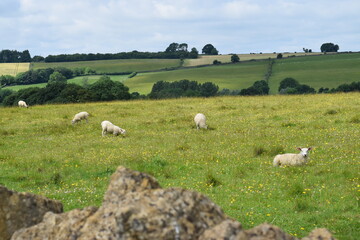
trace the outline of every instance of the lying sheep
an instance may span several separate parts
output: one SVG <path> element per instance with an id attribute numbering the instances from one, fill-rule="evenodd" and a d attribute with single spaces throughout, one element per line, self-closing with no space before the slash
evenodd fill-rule
<path id="1" fill-rule="evenodd" d="M 18 105 L 19 107 L 23 107 L 28 108 L 28 106 L 25 101 L 20 100 L 19 102 L 18 100 Z"/>
<path id="2" fill-rule="evenodd" d="M 294 166 L 306 164 L 309 159 L 309 151 L 313 148 L 309 147 L 311 148 L 295 148 L 301 152 L 298 154 L 290 154 L 292 153 L 282 154 L 276 155 L 273 162 L 273 166 L 277 167 L 280 166 L 288 165 L 289 166 Z"/>
<path id="3" fill-rule="evenodd" d="M 202 128 L 207 129 L 208 126 L 206 124 L 206 118 L 204 114 L 200 113 L 196 114 L 196 115 L 194 119 L 197 129 L 198 129 Z"/>
<path id="4" fill-rule="evenodd" d="M 88 121 L 89 113 L 85 112 L 79 112 L 81 113 L 77 113 L 74 117 L 72 121 L 72 124 L 76 124 L 75 123 L 85 119 L 87 123 Z"/>
<path id="5" fill-rule="evenodd" d="M 120 134 L 125 135 L 127 131 L 113 124 L 109 121 L 104 121 L 101 123 L 102 129 L 102 136 L 105 136 L 107 132 L 108 133 L 112 133 L 116 136 Z"/>

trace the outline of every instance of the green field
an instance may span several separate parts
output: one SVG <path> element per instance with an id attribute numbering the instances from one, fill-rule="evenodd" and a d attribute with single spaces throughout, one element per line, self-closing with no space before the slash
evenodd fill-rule
<path id="1" fill-rule="evenodd" d="M 92 84 L 99 80 L 100 77 L 101 79 L 101 76 L 97 75 L 91 75 L 89 76 L 84 76 L 76 77 L 67 81 L 69 83 L 74 83 L 83 86 L 85 81 L 88 84 Z M 112 81 L 124 82 L 128 77 L 128 75 L 109 75 Z"/>
<path id="2" fill-rule="evenodd" d="M 130 79 L 125 76 L 110 76 L 112 80 L 122 82 L 130 88 L 130 92 L 138 92 L 142 94 L 149 94 L 154 83 L 161 80 L 166 81 L 178 81 L 184 79 L 200 82 L 201 83 L 210 81 L 218 85 L 220 90 L 226 88 L 233 90 L 237 90 L 250 87 L 255 81 L 262 80 L 267 72 L 268 68 L 268 60 L 242 62 L 235 64 L 209 65 L 204 67 L 184 68 L 168 71 L 157 71 L 160 69 L 170 69 L 178 67 L 180 63 L 179 60 L 159 59 L 131 59 L 127 60 L 115 60 L 59 63 L 34 63 L 32 68 L 35 69 L 47 67 L 65 67 L 73 69 L 88 66 L 99 72 L 122 72 L 145 71 L 151 71 L 153 72 L 141 73 Z M 273 66 L 271 78 L 269 80 L 270 94 L 276 94 L 280 81 L 287 77 L 291 77 L 297 80 L 301 84 L 309 85 L 317 90 L 321 87 L 328 88 L 335 88 L 341 84 L 360 81 L 360 53 L 355 53 L 329 54 L 317 56 L 312 56 L 298 53 L 299 57 L 293 57 L 281 59 L 276 59 Z M 219 59 L 225 63 L 230 61 L 230 55 L 219 55 L 215 56 L 202 56 L 198 59 L 186 59 L 183 66 L 196 66 L 206 64 L 210 64 L 215 59 Z M 241 55 L 240 59 L 258 59 L 266 57 L 274 59 L 277 54 L 255 54 Z M 79 77 L 68 81 L 81 84 L 83 77 Z M 99 76 L 88 76 L 89 83 L 94 82 Z M 8 88 L 17 90 L 23 88 L 34 85 L 29 85 L 25 86 L 16 86 Z M 284 56 L 292 56 L 290 52 Z M 40 87 L 45 86 L 42 83 Z M 311 53 L 314 55 L 319 53 Z"/>
<path id="3" fill-rule="evenodd" d="M 280 60 L 277 60 L 273 67 L 273 73 L 270 80 L 270 87 L 272 95 L 277 92 L 280 81 L 287 77 L 292 77 L 302 84 L 306 84 L 316 89 L 322 87 L 335 88 L 341 84 L 346 83 L 356 82 L 360 81 L 360 53 L 354 53 L 352 54 L 346 54 L 326 55 L 310 57 L 299 57 Z"/>
<path id="4" fill-rule="evenodd" d="M 216 60 L 220 61 L 223 63 L 230 63 L 232 54 L 228 54 L 226 55 L 201 55 L 196 59 L 186 59 L 184 63 L 184 66 L 197 66 L 202 65 L 213 64 L 213 61 Z M 257 60 L 261 60 L 271 58 L 273 59 L 277 58 L 277 53 L 261 53 L 263 54 L 257 53 L 259 54 L 237 54 L 239 57 L 241 62 L 242 61 Z M 308 53 L 301 52 L 299 53 L 282 53 L 283 57 L 296 56 L 307 56 L 319 55 L 323 54 L 318 52 Z"/>
<path id="5" fill-rule="evenodd" d="M 266 71 L 268 63 L 267 61 L 260 61 L 258 62 L 253 62 L 212 66 L 196 68 L 181 69 L 172 71 L 168 71 L 148 73 L 139 74 L 133 78 L 125 80 L 124 84 L 129 87 L 131 92 L 138 92 L 144 94 L 150 93 L 152 87 L 155 82 L 162 80 L 171 82 L 186 79 L 199 82 L 199 83 L 212 82 L 219 85 L 220 90 L 224 88 L 233 89 L 239 89 L 246 88 L 252 85 L 255 81 L 262 80 Z"/>
<path id="6" fill-rule="evenodd" d="M 205 194 L 221 207 L 227 215 L 239 221 L 247 229 L 264 222 L 275 224 L 294 236 L 303 237 L 316 227 L 326 227 L 340 240 L 356 240 L 360 234 L 360 93 L 345 94 L 325 94 L 298 96 L 285 96 L 190 98 L 154 101 L 123 101 L 79 104 L 34 106 L 27 109 L 13 107 L 0 109 L 0 183 L 13 190 L 31 192 L 62 201 L 66 211 L 91 205 L 100 206 L 111 175 L 119 165 L 152 174 L 164 188 L 179 187 L 194 190 Z M 299 167 L 273 168 L 272 160 L 278 152 L 297 152 L 293 148 L 312 146 L 311 159 L 307 165 Z M 101 136 L 100 124 L 102 120 L 108 120 L 127 130 L 127 137 Z M 199 112 L 205 113 L 210 130 L 196 130 L 192 118 Z M 84 121 L 72 127 L 71 119 L 78 111 L 87 111 L 92 114 L 87 125 Z"/>
<path id="7" fill-rule="evenodd" d="M 128 72 L 150 71 L 169 68 L 180 67 L 180 59 L 119 59 L 117 60 L 110 60 L 88 61 L 70 62 L 66 62 L 44 63 L 46 62 L 33 63 L 32 69 L 53 68 L 58 67 L 63 67 L 71 69 L 82 68 L 88 67 L 94 70 L 98 73 Z"/>

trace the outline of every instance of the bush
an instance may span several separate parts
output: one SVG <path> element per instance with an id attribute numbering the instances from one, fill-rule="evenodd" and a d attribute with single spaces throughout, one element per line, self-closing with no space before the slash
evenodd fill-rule
<path id="1" fill-rule="evenodd" d="M 234 63 L 241 61 L 240 60 L 239 56 L 237 54 L 233 54 L 231 57 L 231 62 Z"/>
<path id="2" fill-rule="evenodd" d="M 296 80 L 292 78 L 285 78 L 280 82 L 279 91 L 280 94 L 303 94 L 316 93 L 315 89 L 307 85 L 301 84 Z"/>
<path id="3" fill-rule="evenodd" d="M 269 88 L 268 83 L 264 80 L 260 80 L 262 81 L 257 81 L 250 87 L 246 89 L 243 89 L 240 91 L 240 95 L 252 95 L 250 96 L 259 95 L 268 95 L 269 93 Z"/>
<path id="4" fill-rule="evenodd" d="M 45 88 L 39 88 L 35 87 L 23 89 L 5 96 L 3 100 L 3 106 L 13 106 L 21 99 L 25 100 L 30 105 L 53 103 L 72 103 L 94 101 L 126 100 L 131 98 L 128 87 L 119 82 L 112 82 L 109 77 L 105 76 L 98 81 L 88 87 L 84 87 L 74 84 L 67 84 L 66 82 L 58 81 L 54 81 L 47 84 Z M 2 91 L 0 91 L 0 98 L 1 96 Z"/>
<path id="5" fill-rule="evenodd" d="M 200 84 L 195 81 L 185 80 L 172 82 L 158 81 L 153 85 L 152 90 L 148 96 L 152 99 L 172 98 L 185 97 L 192 97 L 201 96 L 206 97 L 215 96 L 219 90 L 218 86 L 210 82 L 205 82 L 207 83 Z"/>

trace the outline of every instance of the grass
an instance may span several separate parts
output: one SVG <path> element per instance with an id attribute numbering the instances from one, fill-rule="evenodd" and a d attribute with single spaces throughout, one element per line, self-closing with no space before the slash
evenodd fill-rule
<path id="1" fill-rule="evenodd" d="M 18 73 L 28 71 L 30 63 L 0 63 L 0 76 L 3 75 L 7 75 L 16 76 Z"/>
<path id="2" fill-rule="evenodd" d="M 273 72 L 270 81 L 270 92 L 273 94 L 277 92 L 280 81 L 287 77 L 291 77 L 297 80 L 299 83 L 308 85 L 318 90 L 320 87 L 335 88 L 344 83 L 350 83 L 355 81 L 359 81 L 360 71 L 360 53 L 354 53 L 350 54 L 337 54 L 317 56 L 309 57 L 310 56 L 278 60 L 276 62 L 273 66 Z"/>
<path id="3" fill-rule="evenodd" d="M 139 74 L 132 78 L 125 80 L 124 84 L 129 87 L 131 92 L 135 91 L 144 94 L 149 94 L 154 83 L 161 80 L 171 82 L 186 79 L 196 81 L 200 83 L 209 82 L 213 82 L 219 86 L 220 90 L 224 88 L 233 89 L 240 89 L 250 87 L 255 81 L 262 80 L 267 69 L 267 61 L 263 61 L 259 62 L 254 62 L 213 66 L 197 68 L 183 69 L 172 71 L 145 73 Z"/>
<path id="4" fill-rule="evenodd" d="M 294 236 L 302 237 L 316 227 L 325 227 L 332 231 L 337 239 L 354 240 L 360 235 L 360 152 L 358 144 L 360 140 L 360 93 L 345 94 L 288 96 L 193 98 L 153 101 L 123 101 L 79 104 L 34 106 L 28 109 L 12 108 L 2 108 L 0 112 L 0 184 L 17 191 L 25 191 L 43 195 L 62 201 L 66 211 L 91 205 L 100 206 L 111 175 L 119 165 L 152 174 L 164 188 L 179 187 L 197 191 L 206 195 L 222 208 L 226 214 L 242 223 L 245 230 L 264 222 L 275 224 Z M 310 163 L 301 167 L 273 168 L 272 157 L 281 152 L 295 152 L 294 147 L 313 146 Z M 127 137 L 101 136 L 100 122 L 106 119 L 127 130 Z M 196 130 L 192 118 L 199 112 L 206 114 L 210 130 Z M 72 127 L 71 120 L 74 114 L 84 110 L 92 114 L 87 125 L 84 121 Z"/>
<path id="5" fill-rule="evenodd" d="M 162 69 L 178 67 L 180 64 L 180 59 L 119 59 L 117 60 L 109 60 L 87 61 L 67 62 L 63 62 L 47 63 L 43 62 L 33 63 L 32 69 L 52 68 L 59 67 L 65 67 L 70 69 L 83 68 L 89 67 L 99 73 L 127 72 L 150 71 Z"/>
<path id="6" fill-rule="evenodd" d="M 197 66 L 202 65 L 213 64 L 213 60 L 217 60 L 223 63 L 230 63 L 232 54 L 229 54 L 225 55 L 201 55 L 196 59 L 186 59 L 184 63 L 184 66 Z M 273 59 L 277 58 L 277 53 L 265 53 L 259 54 L 237 54 L 241 60 L 239 61 L 259 60 L 271 58 Z M 286 57 L 293 56 L 304 56 L 321 55 L 322 53 L 315 52 L 311 53 L 307 53 L 301 52 L 299 53 L 282 53 L 284 58 Z"/>

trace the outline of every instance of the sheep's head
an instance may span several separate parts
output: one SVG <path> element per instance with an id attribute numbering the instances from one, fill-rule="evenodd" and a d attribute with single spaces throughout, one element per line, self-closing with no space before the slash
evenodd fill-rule
<path id="1" fill-rule="evenodd" d="M 297 148 L 297 150 L 299 150 L 301 155 L 306 158 L 307 157 L 309 156 L 309 151 L 313 148 L 309 147 L 311 148 Z"/>
<path id="2" fill-rule="evenodd" d="M 120 133 L 123 135 L 127 134 L 126 133 L 126 130 L 124 129 L 120 129 Z"/>

